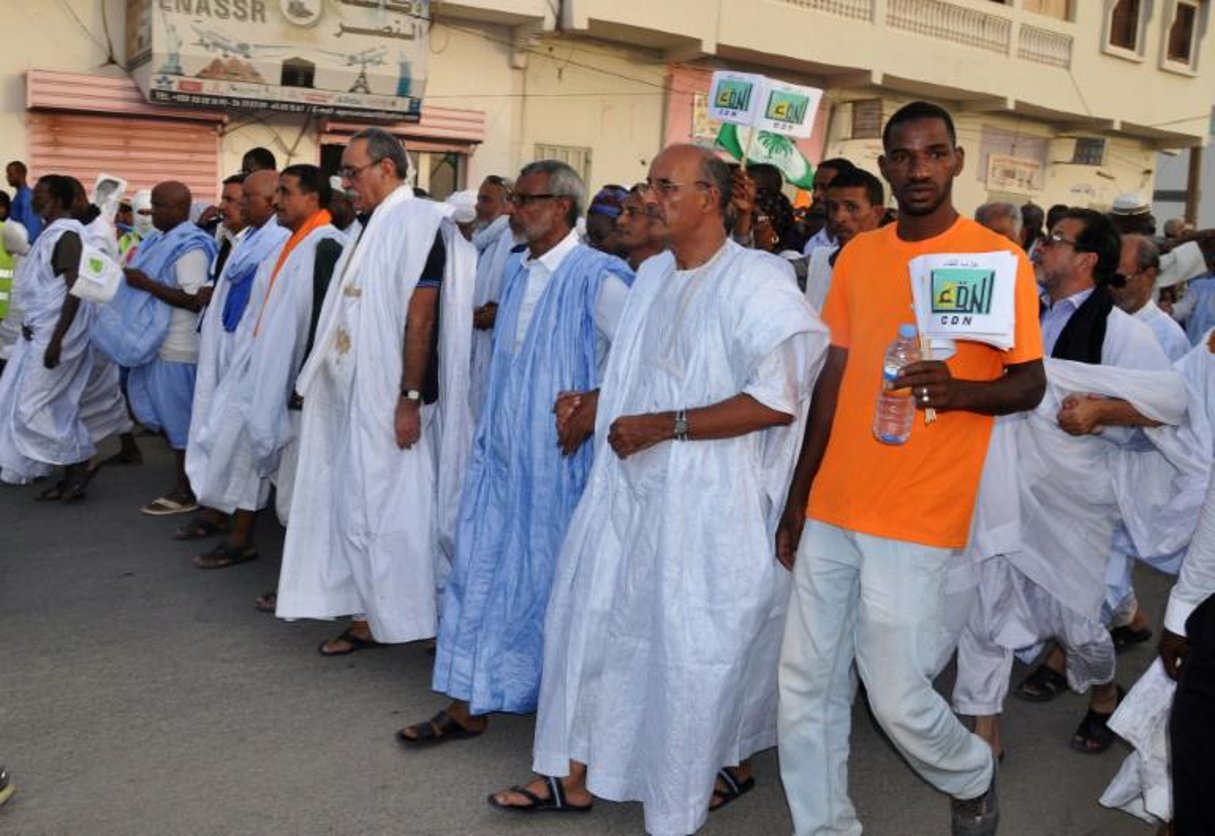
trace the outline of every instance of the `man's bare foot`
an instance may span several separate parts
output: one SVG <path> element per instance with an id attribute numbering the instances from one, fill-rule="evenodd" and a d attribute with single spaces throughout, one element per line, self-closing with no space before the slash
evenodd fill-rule
<path id="1" fill-rule="evenodd" d="M 463 739 L 480 735 L 488 726 L 488 718 L 484 716 L 471 716 L 467 702 L 456 700 L 427 721 L 407 726 L 397 732 L 398 740 L 407 746 L 432 745 L 448 740 Z"/>
<path id="2" fill-rule="evenodd" d="M 322 643 L 318 649 L 322 656 L 338 656 L 345 655 L 361 650 L 381 648 L 388 646 L 377 641 L 372 636 L 368 622 L 357 620 L 351 622 L 350 627 L 338 636 Z"/>
<path id="3" fill-rule="evenodd" d="M 736 767 L 724 767 L 717 773 L 708 811 L 713 812 L 729 804 L 754 788 L 755 784 L 753 776 L 751 763 L 749 759 L 743 761 Z"/>
<path id="4" fill-rule="evenodd" d="M 585 771 L 578 778 L 570 777 L 558 779 L 545 776 L 537 776 L 528 784 L 499 791 L 489 796 L 491 805 L 501 809 L 514 809 L 525 811 L 546 809 L 557 810 L 562 809 L 581 812 L 589 810 L 593 803 L 593 797 L 585 787 Z M 554 798 L 553 792 L 554 784 L 560 789 L 560 797 Z"/>

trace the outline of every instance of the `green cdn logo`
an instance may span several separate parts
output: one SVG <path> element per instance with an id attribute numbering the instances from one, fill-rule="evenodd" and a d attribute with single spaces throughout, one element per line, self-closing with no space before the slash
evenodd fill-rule
<path id="1" fill-rule="evenodd" d="M 103 260 L 98 257 L 94 256 L 89 258 L 88 263 L 89 269 L 94 273 L 101 273 L 103 270 L 105 265 Z"/>
<path id="2" fill-rule="evenodd" d="M 986 315 L 991 313 L 995 281 L 995 272 L 990 270 L 965 268 L 946 268 L 933 271 L 931 276 L 932 296 L 931 310 L 934 316 L 939 316 L 941 325 L 970 325 L 974 315 Z"/>

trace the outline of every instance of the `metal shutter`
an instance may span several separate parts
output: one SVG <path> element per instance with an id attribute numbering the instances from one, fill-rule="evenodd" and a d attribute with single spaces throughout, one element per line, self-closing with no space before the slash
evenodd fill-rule
<path id="1" fill-rule="evenodd" d="M 27 113 L 28 165 L 32 180 L 43 174 L 56 173 L 75 176 L 89 191 L 99 173 L 115 175 L 128 180 L 128 195 L 167 180 L 179 180 L 189 187 L 195 200 L 215 201 L 218 197 L 220 177 L 220 139 L 216 125 L 183 120 L 122 117 L 59 111 L 31 111 Z"/>

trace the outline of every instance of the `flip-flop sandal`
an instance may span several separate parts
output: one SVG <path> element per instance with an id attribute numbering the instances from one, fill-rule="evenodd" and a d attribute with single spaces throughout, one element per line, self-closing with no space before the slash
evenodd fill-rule
<path id="1" fill-rule="evenodd" d="M 195 566 L 200 569 L 209 570 L 220 569 L 256 560 L 259 556 L 257 550 L 251 547 L 243 548 L 225 542 L 219 544 L 209 552 L 196 556 L 193 560 Z"/>
<path id="2" fill-rule="evenodd" d="M 39 502 L 52 502 L 62 500 L 66 486 L 65 482 L 61 481 L 55 485 L 40 492 L 35 496 L 35 500 Z"/>
<path id="3" fill-rule="evenodd" d="M 1145 627 L 1137 630 L 1129 625 L 1125 625 L 1109 630 L 1116 652 L 1120 652 L 1134 645 L 1149 641 L 1153 634 L 1151 628 Z"/>
<path id="4" fill-rule="evenodd" d="M 524 787 L 520 786 L 511 787 L 509 791 L 524 796 L 530 803 L 526 805 L 503 804 L 497 801 L 494 794 L 488 795 L 488 803 L 496 809 L 509 812 L 527 814 L 551 812 L 558 813 L 589 813 L 592 809 L 594 804 L 577 805 L 568 803 L 560 779 L 550 776 L 540 776 L 545 780 L 549 789 L 549 796 L 543 799 Z"/>
<path id="5" fill-rule="evenodd" d="M 1040 703 L 1049 702 L 1069 689 L 1066 677 L 1045 664 L 1041 664 L 1017 686 L 1015 693 L 1018 697 L 1026 701 Z"/>
<path id="6" fill-rule="evenodd" d="M 724 785 L 725 789 L 721 789 L 715 786 L 712 793 L 712 799 L 721 799 L 716 805 L 710 804 L 709 812 L 716 812 L 734 801 L 754 788 L 755 784 L 754 777 L 750 777 L 739 783 L 737 769 L 733 767 L 725 767 L 718 771 L 716 778 Z"/>
<path id="7" fill-rule="evenodd" d="M 227 533 L 227 526 L 215 523 L 200 517 L 189 522 L 177 529 L 172 536 L 174 540 L 187 541 L 205 539 L 222 534 Z"/>
<path id="8" fill-rule="evenodd" d="M 157 499 L 140 509 L 141 513 L 152 516 L 166 516 L 192 512 L 199 509 L 199 505 L 192 499 L 184 502 L 165 496 Z"/>
<path id="9" fill-rule="evenodd" d="M 323 641 L 317 649 L 320 654 L 327 657 L 347 655 L 359 651 L 384 648 L 390 645 L 372 639 L 364 639 L 348 629 L 335 638 Z M 345 642 L 349 647 L 334 651 L 326 650 L 327 646 L 334 642 Z"/>
<path id="10" fill-rule="evenodd" d="M 277 592 L 272 590 L 263 594 L 255 599 L 254 606 L 258 611 L 272 614 L 276 612 L 277 602 Z"/>
<path id="11" fill-rule="evenodd" d="M 1070 744 L 1073 749 L 1083 754 L 1099 754 L 1108 750 L 1118 736 L 1108 725 L 1108 721 L 1112 716 L 1114 712 L 1103 713 L 1095 711 L 1090 708 L 1082 720 L 1071 740 Z M 1125 695 L 1125 691 L 1119 686 L 1117 690 L 1117 704 L 1120 704 Z"/>
<path id="12" fill-rule="evenodd" d="M 448 741 L 468 739 L 480 736 L 484 730 L 472 730 L 463 726 L 444 710 L 440 710 L 430 720 L 401 729 L 396 732 L 397 741 L 408 748 L 425 748 L 437 745 Z M 404 733 L 409 729 L 416 731 L 416 737 L 411 737 Z"/>

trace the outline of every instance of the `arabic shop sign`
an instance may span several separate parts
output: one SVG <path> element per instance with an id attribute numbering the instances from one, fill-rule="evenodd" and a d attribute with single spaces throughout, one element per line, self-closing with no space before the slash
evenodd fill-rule
<path id="1" fill-rule="evenodd" d="M 398 121 L 418 120 L 426 75 L 431 0 L 127 0 L 127 62 L 148 101 L 190 107 L 261 110 Z"/>

